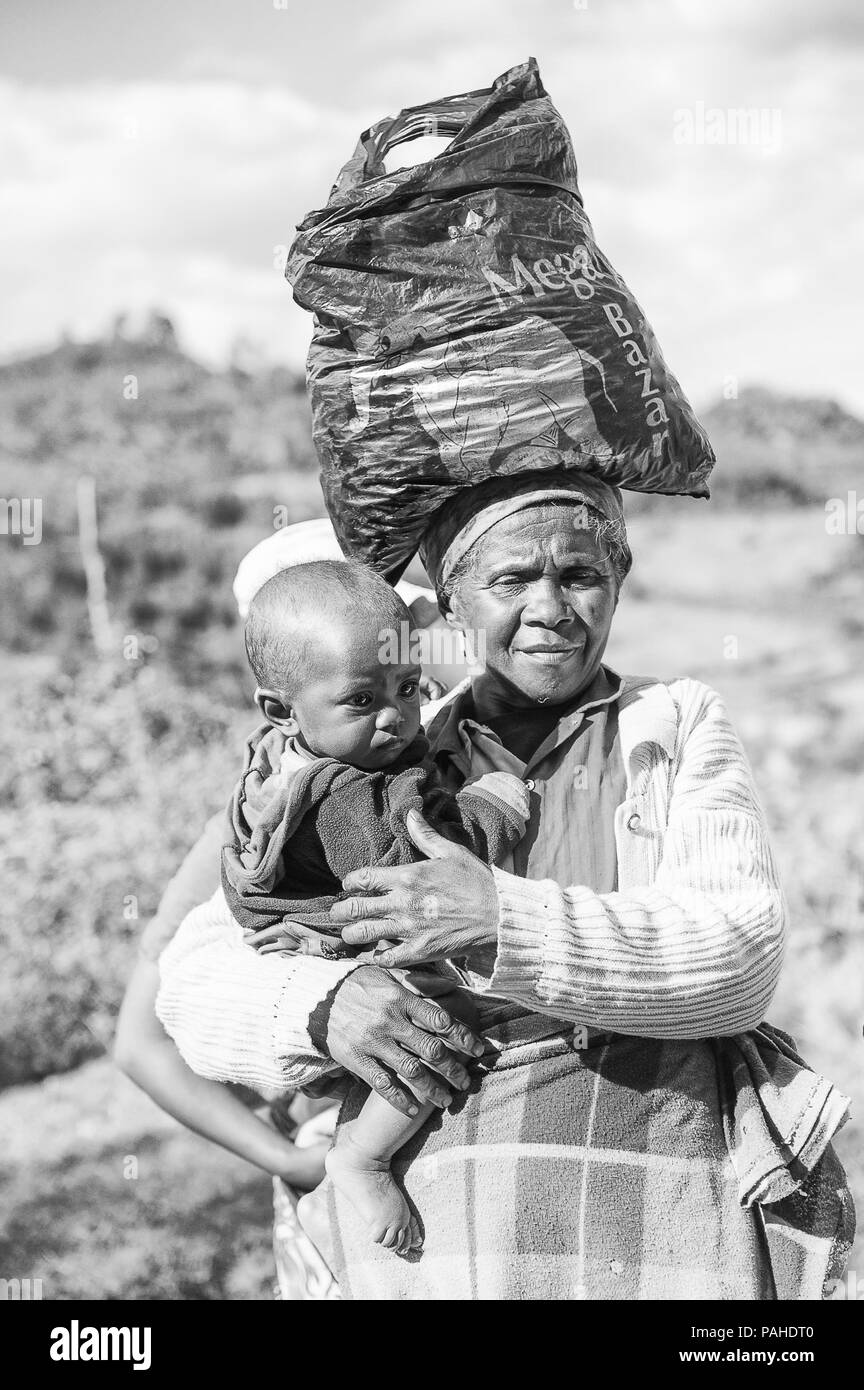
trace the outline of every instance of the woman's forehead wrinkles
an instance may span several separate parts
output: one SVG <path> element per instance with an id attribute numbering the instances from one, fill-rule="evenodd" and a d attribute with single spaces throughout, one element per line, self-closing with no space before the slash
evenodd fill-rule
<path id="1" fill-rule="evenodd" d="M 550 560 L 557 564 L 578 558 L 597 558 L 601 553 L 592 532 L 576 525 L 575 510 L 555 508 L 545 515 L 517 515 L 493 528 L 480 542 L 478 561 L 483 570 L 508 562 L 544 567 Z"/>

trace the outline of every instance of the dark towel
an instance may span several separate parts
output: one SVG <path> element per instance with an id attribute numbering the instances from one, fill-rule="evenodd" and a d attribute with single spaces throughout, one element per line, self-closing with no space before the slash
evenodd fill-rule
<path id="1" fill-rule="evenodd" d="M 283 775 L 280 770 L 287 739 L 281 731 L 265 724 L 248 741 L 243 773 L 229 805 L 222 857 L 222 885 L 232 914 L 243 928 L 256 930 L 288 920 L 311 930 L 286 939 L 285 947 L 330 956 L 353 953 L 330 923 L 329 908 L 342 896 L 342 881 L 349 872 L 364 866 L 388 867 L 417 862 L 424 857 L 411 841 L 406 825 L 407 811 L 416 808 L 437 831 L 467 848 L 490 865 L 500 863 L 524 835 L 529 812 L 529 791 L 517 778 L 505 773 L 490 773 L 454 795 L 441 787 L 425 736 L 420 734 L 397 762 L 382 770 L 364 771 L 330 758 L 316 759 L 300 770 Z"/>

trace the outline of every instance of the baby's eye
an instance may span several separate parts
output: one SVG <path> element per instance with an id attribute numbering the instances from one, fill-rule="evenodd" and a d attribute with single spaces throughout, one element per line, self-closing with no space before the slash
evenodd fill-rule
<path id="1" fill-rule="evenodd" d="M 413 699 L 416 695 L 419 689 L 419 682 L 413 679 L 404 682 L 400 688 L 400 695 L 406 699 Z"/>
<path id="2" fill-rule="evenodd" d="M 367 692 L 360 692 L 350 697 L 349 704 L 355 708 L 367 708 L 372 700 L 372 696 Z"/>

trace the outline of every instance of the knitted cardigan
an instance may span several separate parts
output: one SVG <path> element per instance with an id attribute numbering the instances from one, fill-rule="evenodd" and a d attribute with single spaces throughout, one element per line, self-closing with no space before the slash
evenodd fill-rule
<path id="1" fill-rule="evenodd" d="M 786 909 L 748 761 L 718 693 L 687 677 L 669 681 L 627 677 L 619 703 L 619 733 L 627 770 L 627 792 L 615 815 L 619 888 L 601 895 L 583 886 L 522 879 L 493 868 L 499 911 L 497 958 L 491 977 L 474 981 L 476 988 L 552 1016 L 623 1034 L 661 1038 L 708 1038 L 742 1033 L 760 1024 L 774 990 L 782 961 Z M 260 955 L 247 945 L 220 892 L 188 915 L 160 959 L 161 981 L 156 1012 L 192 1069 L 207 1077 L 244 1083 L 266 1092 L 316 1081 L 334 1066 L 308 1037 L 308 1017 L 339 979 L 358 964 L 306 956 Z M 465 685 L 423 710 L 427 724 Z"/>

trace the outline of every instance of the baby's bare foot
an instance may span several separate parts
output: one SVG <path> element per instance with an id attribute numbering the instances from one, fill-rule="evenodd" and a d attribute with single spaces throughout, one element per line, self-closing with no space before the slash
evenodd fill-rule
<path id="1" fill-rule="evenodd" d="M 400 1255 L 419 1248 L 422 1243 L 419 1228 L 404 1197 L 394 1181 L 387 1162 L 370 1158 L 353 1146 L 347 1137 L 341 1137 L 325 1158 L 326 1171 L 339 1192 L 348 1199 L 367 1224 L 372 1240 Z"/>

